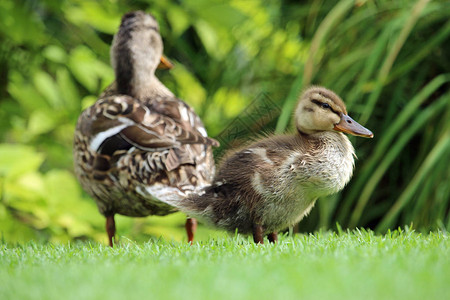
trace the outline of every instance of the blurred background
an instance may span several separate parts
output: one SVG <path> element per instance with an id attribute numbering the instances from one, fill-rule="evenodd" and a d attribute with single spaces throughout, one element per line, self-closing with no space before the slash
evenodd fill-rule
<path id="1" fill-rule="evenodd" d="M 450 1 L 412 1 L 351 1 L 191 0 L 124 1 L 114 0 L 1 0 L 0 8 L 0 235 L 4 241 L 16 242 L 31 240 L 61 242 L 78 239 L 105 241 L 104 217 L 100 215 L 93 200 L 82 191 L 73 173 L 72 158 L 72 139 L 77 118 L 82 110 L 92 104 L 103 89 L 114 80 L 109 61 L 109 46 L 124 12 L 140 9 L 152 13 L 159 22 L 165 45 L 165 54 L 176 65 L 171 71 L 159 71 L 158 76 L 175 94 L 193 106 L 204 121 L 210 135 L 221 140 L 223 147 L 217 150 L 217 158 L 228 147 L 262 131 L 279 133 L 291 130 L 291 115 L 300 91 L 310 84 L 323 85 L 335 91 L 344 99 L 351 116 L 374 132 L 374 139 L 351 138 L 358 156 L 354 178 L 341 194 L 319 200 L 309 216 L 298 225 L 299 232 L 329 229 L 364 227 L 382 233 L 398 226 L 411 226 L 419 231 L 450 230 Z M 118 236 L 144 242 L 152 236 L 184 241 L 184 214 L 178 213 L 165 217 L 132 218 L 117 217 Z M 200 227 L 198 239 L 226 233 Z"/>

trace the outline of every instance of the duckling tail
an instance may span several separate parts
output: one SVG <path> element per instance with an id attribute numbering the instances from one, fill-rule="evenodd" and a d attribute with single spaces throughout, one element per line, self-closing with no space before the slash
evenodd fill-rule
<path id="1" fill-rule="evenodd" d="M 211 223 L 212 221 L 213 215 L 212 215 L 214 203 L 217 199 L 214 197 L 214 193 L 213 186 L 208 186 L 203 189 L 198 193 L 193 193 L 182 199 L 176 203 L 171 204 L 181 211 L 186 214 L 190 217 L 194 217 L 199 219 L 207 223 Z"/>
<path id="2" fill-rule="evenodd" d="M 216 223 L 216 219 L 215 212 L 218 205 L 224 201 L 222 193 L 217 193 L 218 188 L 216 183 L 205 187 L 197 192 L 190 193 L 184 197 L 176 199 L 172 198 L 173 199 L 166 198 L 160 200 L 174 207 L 180 211 L 184 213 L 191 218 L 197 218 L 202 222 L 212 226 Z"/>

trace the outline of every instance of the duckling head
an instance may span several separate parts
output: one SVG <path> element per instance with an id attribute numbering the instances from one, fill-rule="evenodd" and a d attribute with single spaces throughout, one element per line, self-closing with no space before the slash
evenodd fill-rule
<path id="1" fill-rule="evenodd" d="M 355 121 L 348 115 L 345 105 L 341 98 L 333 92 L 325 88 L 313 86 L 305 91 L 301 96 L 295 111 L 295 122 L 297 130 L 301 133 L 308 134 L 313 134 L 328 131 L 334 131 L 343 132 L 357 136 L 373 138 L 373 133 Z"/>
<path id="2" fill-rule="evenodd" d="M 147 82 L 154 76 L 154 72 L 158 67 L 163 68 L 172 68 L 171 63 L 163 57 L 163 44 L 161 36 L 159 32 L 159 26 L 156 20 L 153 16 L 142 11 L 136 11 L 125 14 L 122 18 L 118 32 L 114 35 L 111 51 L 111 64 L 115 72 L 117 84 L 120 92 L 126 94 L 130 94 L 130 89 L 137 84 L 136 80 Z"/>

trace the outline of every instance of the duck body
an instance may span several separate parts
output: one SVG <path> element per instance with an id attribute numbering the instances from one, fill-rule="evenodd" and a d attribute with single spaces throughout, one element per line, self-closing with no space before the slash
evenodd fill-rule
<path id="1" fill-rule="evenodd" d="M 194 216 L 210 225 L 230 231 L 236 231 L 246 234 L 252 233 L 255 242 L 262 243 L 264 234 L 268 234 L 269 241 L 277 241 L 277 231 L 295 224 L 308 214 L 318 198 L 338 192 L 348 183 L 353 173 L 355 152 L 352 145 L 347 137 L 341 132 L 350 132 L 355 135 L 373 137 L 371 132 L 357 123 L 348 116 L 342 101 L 336 94 L 324 88 L 312 87 L 306 91 L 300 99 L 295 115 L 297 133 L 290 135 L 284 135 L 265 137 L 226 155 L 211 185 L 205 188 L 203 193 L 191 196 L 177 203 L 178 207 L 189 215 Z"/>
<path id="2" fill-rule="evenodd" d="M 289 135 L 272 137 L 261 140 L 231 154 L 222 164 L 211 186 L 206 188 L 203 195 L 190 198 L 190 204 L 195 216 L 214 226 L 231 231 L 236 229 L 240 232 L 246 234 L 252 233 L 254 223 L 262 226 L 264 235 L 284 229 L 297 223 L 312 209 L 316 200 L 320 197 L 335 193 L 342 189 L 350 179 L 353 171 L 354 159 L 354 150 L 347 137 L 340 133 L 329 132 L 318 136 Z M 196 208 L 203 204 L 204 210 L 195 214 Z M 186 211 L 190 213 L 189 206 Z M 187 203 L 188 199 L 182 202 Z"/>
<path id="3" fill-rule="evenodd" d="M 117 79 L 100 96 L 96 103 L 82 112 L 77 123 L 74 139 L 74 162 L 75 172 L 82 186 L 95 200 L 99 210 L 106 218 L 106 227 L 111 247 L 115 233 L 114 215 L 118 214 L 134 217 L 144 217 L 150 215 L 167 215 L 178 210 L 167 202 L 174 203 L 189 195 L 200 191 L 211 183 L 215 170 L 211 146 L 218 146 L 218 142 L 209 137 L 200 119 L 191 107 L 179 99 L 158 80 L 154 73 L 159 63 L 164 62 L 162 58 L 162 42 L 157 21 L 150 15 L 138 10 L 124 15 L 118 32 L 114 37 L 111 53 L 111 61 Z M 189 218 L 186 224 L 189 242 L 193 240 L 196 222 Z"/>
<path id="4" fill-rule="evenodd" d="M 159 198 L 169 198 L 176 201 L 210 184 L 214 174 L 214 162 L 209 141 L 200 136 L 190 137 L 174 137 L 181 131 L 181 120 L 177 122 L 174 116 L 166 116 L 154 108 L 162 105 L 158 103 L 144 103 L 134 98 L 123 95 L 116 95 L 102 98 L 83 112 L 79 118 L 74 143 L 75 171 L 82 186 L 89 194 L 95 198 L 100 212 L 106 216 L 117 214 L 134 217 L 142 217 L 150 215 L 165 215 L 175 212 L 175 208 L 159 200 Z M 187 111 L 189 117 L 196 128 L 203 128 L 198 118 L 185 103 L 174 103 Z M 184 144 L 184 142 L 193 142 L 199 138 L 204 144 Z M 185 134 L 194 129 L 185 124 L 188 128 Z"/>

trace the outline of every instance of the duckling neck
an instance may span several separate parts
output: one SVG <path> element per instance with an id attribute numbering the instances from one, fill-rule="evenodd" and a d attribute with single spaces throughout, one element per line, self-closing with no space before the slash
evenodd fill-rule
<path id="1" fill-rule="evenodd" d="M 327 132 L 312 134 L 307 137 L 313 149 L 307 156 L 303 158 L 299 167 L 300 171 L 299 174 L 308 174 L 313 177 L 316 176 L 311 182 L 313 183 L 313 194 L 316 193 L 315 196 L 320 196 L 334 193 L 340 190 L 347 184 L 351 177 L 353 172 L 355 154 L 354 149 L 348 138 L 344 134 L 337 132 Z"/>
<path id="2" fill-rule="evenodd" d="M 139 55 L 134 55 L 130 49 L 125 49 L 125 51 L 121 51 L 120 56 L 116 56 L 115 71 L 117 90 L 118 93 L 132 96 L 141 99 L 157 96 L 173 96 L 172 92 L 163 84 L 159 80 L 155 75 L 155 66 L 152 65 L 150 58 L 139 57 Z"/>

